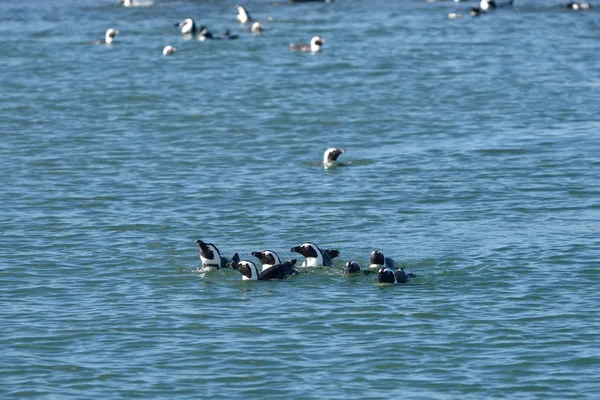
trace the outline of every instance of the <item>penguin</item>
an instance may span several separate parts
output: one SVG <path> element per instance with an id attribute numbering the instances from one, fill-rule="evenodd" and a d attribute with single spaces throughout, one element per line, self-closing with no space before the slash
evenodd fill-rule
<path id="1" fill-rule="evenodd" d="M 195 22 L 192 18 L 187 18 L 182 21 L 178 23 L 177 23 L 173 26 L 180 27 L 181 27 L 181 34 L 185 36 L 196 36 L 197 32 L 197 28 Z"/>
<path id="2" fill-rule="evenodd" d="M 339 251 L 330 249 L 322 250 L 315 244 L 311 242 L 307 242 L 300 245 L 292 248 L 291 251 L 298 253 L 302 255 L 306 258 L 302 264 L 302 266 L 310 267 L 319 266 L 332 266 L 332 259 L 339 256 Z"/>
<path id="3" fill-rule="evenodd" d="M 311 40 L 310 44 L 303 43 L 295 44 L 293 43 L 289 45 L 290 51 L 295 51 L 306 52 L 310 51 L 314 53 L 320 51 L 322 46 L 325 41 L 326 40 L 319 36 L 314 36 Z"/>
<path id="4" fill-rule="evenodd" d="M 264 29 L 263 25 L 260 22 L 256 21 L 251 25 L 250 32 L 256 35 L 259 35 L 263 33 Z"/>
<path id="5" fill-rule="evenodd" d="M 571 2 L 566 5 L 566 8 L 570 10 L 582 10 L 591 8 L 591 6 L 589 3 L 585 2 Z"/>
<path id="6" fill-rule="evenodd" d="M 115 29 L 111 28 L 106 31 L 104 39 L 99 39 L 95 41 L 94 40 L 94 44 L 112 44 L 116 35 L 119 34 L 119 31 Z"/>
<path id="7" fill-rule="evenodd" d="M 374 250 L 370 256 L 370 269 L 385 268 L 394 268 L 396 265 L 395 261 L 391 258 L 386 257 L 378 250 Z"/>
<path id="8" fill-rule="evenodd" d="M 240 272 L 243 280 L 278 280 L 285 279 L 297 272 L 295 268 L 296 260 L 292 259 L 285 262 L 276 264 L 259 273 L 255 264 L 250 261 L 239 261 L 233 264 L 232 263 L 232 268 Z"/>
<path id="9" fill-rule="evenodd" d="M 163 48 L 162 54 L 166 56 L 166 55 L 170 55 L 175 53 L 177 49 L 178 48 L 168 45 Z"/>
<path id="10" fill-rule="evenodd" d="M 356 273 L 361 272 L 361 269 L 358 263 L 354 261 L 347 261 L 345 265 L 345 272 L 348 274 Z"/>
<path id="11" fill-rule="evenodd" d="M 329 148 L 324 152 L 323 161 L 323 165 L 325 169 L 327 169 L 333 167 L 337 165 L 337 160 L 340 155 L 346 152 L 346 150 L 342 148 Z"/>
<path id="12" fill-rule="evenodd" d="M 219 251 L 216 246 L 211 243 L 206 243 L 201 240 L 196 240 L 200 248 L 200 258 L 202 261 L 202 268 L 207 267 L 220 269 L 223 268 L 232 268 L 232 264 L 241 261 L 237 252 L 229 259 L 221 256 Z"/>
<path id="13" fill-rule="evenodd" d="M 263 272 L 274 265 L 281 263 L 280 259 L 277 253 L 269 250 L 265 250 L 260 252 L 256 251 L 251 252 L 252 255 L 258 258 L 261 263 Z"/>
<path id="14" fill-rule="evenodd" d="M 246 9 L 242 6 L 238 5 L 236 5 L 237 13 L 237 19 L 241 22 L 239 23 L 245 24 L 251 21 L 252 21 L 252 19 L 250 15 Z"/>
<path id="15" fill-rule="evenodd" d="M 396 271 L 394 271 L 390 268 L 386 267 L 384 268 L 380 268 L 378 272 L 378 283 L 407 283 L 410 276 L 406 274 L 402 268 L 401 268 Z"/>

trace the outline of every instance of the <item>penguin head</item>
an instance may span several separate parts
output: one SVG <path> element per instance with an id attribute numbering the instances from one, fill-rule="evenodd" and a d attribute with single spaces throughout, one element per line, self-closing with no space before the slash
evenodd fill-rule
<path id="1" fill-rule="evenodd" d="M 181 33 L 184 34 L 190 34 L 194 35 L 196 32 L 196 28 L 195 21 L 191 18 L 187 18 L 182 21 L 176 24 L 175 26 L 177 26 L 181 27 Z"/>
<path id="2" fill-rule="evenodd" d="M 196 240 L 200 248 L 200 257 L 204 266 L 214 267 L 221 268 L 221 258 L 219 250 L 214 245 L 210 243 L 206 243 L 201 240 Z"/>
<path id="3" fill-rule="evenodd" d="M 370 260 L 371 267 L 385 265 L 385 258 L 383 254 L 379 250 L 375 250 L 371 253 Z"/>
<path id="4" fill-rule="evenodd" d="M 324 153 L 323 159 L 323 163 L 326 168 L 336 162 L 339 155 L 343 154 L 347 150 L 340 148 L 328 148 Z"/>
<path id="5" fill-rule="evenodd" d="M 378 282 L 381 283 L 397 283 L 396 276 L 394 272 L 394 271 L 389 268 L 380 268 L 378 272 Z"/>
<path id="6" fill-rule="evenodd" d="M 360 272 L 360 267 L 358 263 L 354 261 L 349 261 L 345 264 L 346 272 L 347 273 L 355 273 Z"/>
<path id="7" fill-rule="evenodd" d="M 257 257 L 263 266 L 268 265 L 272 266 L 273 265 L 280 264 L 281 262 L 279 257 L 277 253 L 273 251 L 267 250 L 261 252 L 253 251 L 251 254 L 256 257 Z"/>
<path id="8" fill-rule="evenodd" d="M 320 250 L 316 244 L 309 242 L 307 242 L 300 245 L 292 248 L 291 251 L 294 252 L 298 253 L 302 255 L 307 258 L 318 258 L 321 254 L 320 255 Z"/>
<path id="9" fill-rule="evenodd" d="M 258 280 L 258 270 L 256 266 L 253 262 L 249 261 L 240 261 L 233 264 L 232 268 L 239 271 L 242 275 L 242 280 Z"/>

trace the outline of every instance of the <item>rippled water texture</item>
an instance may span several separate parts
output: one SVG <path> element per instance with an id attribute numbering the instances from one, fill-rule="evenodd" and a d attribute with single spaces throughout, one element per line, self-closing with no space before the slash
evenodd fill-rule
<path id="1" fill-rule="evenodd" d="M 295 4 L 259 0 L 242 2 L 265 26 L 264 35 L 254 36 L 237 23 L 233 1 L 156 0 L 144 7 L 121 8 L 116 0 L 5 0 L 0 3 L 0 133 L 0 305 L 0 397 L 53 399 L 214 398 L 595 399 L 600 391 L 599 288 L 600 214 L 599 11 L 569 12 L 554 1 L 515 0 L 515 7 L 472 19 L 467 11 L 477 3 L 339 0 L 328 4 Z M 201 271 L 196 239 L 215 243 L 224 255 L 254 260 L 250 251 L 274 249 L 284 260 L 299 256 L 288 249 L 307 241 L 342 251 L 333 268 L 310 268 L 282 282 L 245 282 L 236 271 Z M 355 260 L 365 267 L 373 249 L 379 249 L 416 277 L 407 285 L 378 285 L 375 274 L 344 275 L 344 261 Z M 227 29 L 241 37 L 230 41 L 183 40 L 174 24 L 190 16 L 217 35 Z M 308 42 L 316 34 L 326 38 L 322 53 L 289 52 L 289 42 Z M 325 148 L 345 147 L 339 167 L 324 170 L 321 162 Z M 109 27 L 120 31 L 113 46 L 93 44 Z M 166 44 L 179 48 L 173 56 L 161 56 Z M 462 12 L 461 19 L 447 19 L 449 12 Z"/>

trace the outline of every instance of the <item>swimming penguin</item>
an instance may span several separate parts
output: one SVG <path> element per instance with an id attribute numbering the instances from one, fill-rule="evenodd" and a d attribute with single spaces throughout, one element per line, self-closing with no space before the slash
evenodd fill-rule
<path id="1" fill-rule="evenodd" d="M 291 251 L 298 253 L 302 255 L 306 258 L 302 265 L 307 267 L 322 266 L 332 266 L 332 259 L 339 255 L 339 251 L 330 249 L 322 250 L 315 244 L 310 242 L 307 242 L 300 245 L 292 248 Z"/>
<path id="2" fill-rule="evenodd" d="M 497 8 L 503 8 L 512 7 L 513 5 L 513 0 L 503 3 L 497 3 L 493 0 L 481 0 L 479 5 L 480 11 L 485 12 L 489 12 L 494 10 Z"/>
<path id="3" fill-rule="evenodd" d="M 111 28 L 106 31 L 104 39 L 99 39 L 94 42 L 94 44 L 112 44 L 115 36 L 120 33 L 118 32 L 120 31 Z"/>
<path id="4" fill-rule="evenodd" d="M 220 35 L 217 39 L 232 40 L 233 40 L 237 39 L 239 35 L 231 34 L 229 29 L 227 29 L 224 33 Z"/>
<path id="5" fill-rule="evenodd" d="M 233 264 L 232 268 L 239 271 L 242 275 L 242 280 L 270 280 L 285 279 L 297 272 L 295 268 L 296 260 L 292 259 L 285 262 L 276 264 L 267 269 L 259 273 L 255 264 L 250 261 L 240 261 Z"/>
<path id="6" fill-rule="evenodd" d="M 346 152 L 346 150 L 342 148 L 328 148 L 324 153 L 323 160 L 323 164 L 325 169 L 330 168 L 336 165 L 337 165 L 337 160 L 340 155 Z"/>
<path id="7" fill-rule="evenodd" d="M 377 268 L 381 268 L 385 267 L 387 268 L 391 268 L 395 267 L 396 263 L 392 258 L 384 257 L 383 253 L 378 250 L 374 250 L 370 256 L 370 268 L 374 269 Z"/>
<path id="8" fill-rule="evenodd" d="M 163 48 L 162 54 L 166 56 L 166 55 L 170 55 L 175 53 L 177 49 L 178 48 L 168 45 Z"/>
<path id="9" fill-rule="evenodd" d="M 314 52 L 319 52 L 325 40 L 319 36 L 314 36 L 311 40 L 310 44 L 303 43 L 297 44 L 293 44 L 293 43 L 289 45 L 290 51 L 298 51 L 305 52 L 309 51 Z"/>
<path id="10" fill-rule="evenodd" d="M 245 24 L 251 21 L 252 19 L 250 15 L 246 9 L 242 6 L 238 5 L 236 5 L 237 13 L 237 19 L 241 22 L 239 23 Z"/>
<path id="11" fill-rule="evenodd" d="M 262 271 L 266 270 L 274 265 L 281 263 L 280 259 L 277 253 L 269 250 L 267 250 L 260 252 L 254 250 L 251 254 L 258 258 L 262 265 Z"/>
<path id="12" fill-rule="evenodd" d="M 389 267 L 379 269 L 378 274 L 378 283 L 408 283 L 409 276 L 405 273 L 403 269 L 401 269 L 394 271 Z"/>
<path id="13" fill-rule="evenodd" d="M 256 21 L 251 26 L 250 30 L 253 34 L 258 35 L 263 33 L 264 29 L 263 25 L 260 22 Z"/>
<path id="14" fill-rule="evenodd" d="M 173 26 L 180 27 L 181 29 L 181 34 L 185 36 L 195 36 L 197 33 L 197 28 L 195 22 L 192 18 L 187 18 L 182 21 L 178 23 L 177 23 Z"/>
<path id="15" fill-rule="evenodd" d="M 197 242 L 200 247 L 200 257 L 202 261 L 202 267 L 210 267 L 219 269 L 224 268 L 232 268 L 232 264 L 240 261 L 238 253 L 234 254 L 231 259 L 226 258 L 221 256 L 219 251 L 216 246 L 211 243 L 206 243 L 201 240 L 197 240 Z"/>
<path id="16" fill-rule="evenodd" d="M 361 271 L 360 267 L 358 263 L 354 261 L 348 261 L 345 265 L 345 272 L 349 274 L 353 273 L 357 273 Z"/>
<path id="17" fill-rule="evenodd" d="M 211 32 L 204 26 L 200 26 L 198 29 L 198 34 L 197 39 L 201 41 L 207 40 L 208 39 L 212 39 L 214 38 Z"/>
<path id="18" fill-rule="evenodd" d="M 470 14 L 472 17 L 476 17 L 480 16 L 481 12 L 481 11 L 479 7 L 472 7 L 470 13 Z"/>
<path id="19" fill-rule="evenodd" d="M 591 6 L 589 3 L 585 2 L 571 2 L 566 5 L 566 8 L 572 10 L 582 10 L 591 8 Z"/>

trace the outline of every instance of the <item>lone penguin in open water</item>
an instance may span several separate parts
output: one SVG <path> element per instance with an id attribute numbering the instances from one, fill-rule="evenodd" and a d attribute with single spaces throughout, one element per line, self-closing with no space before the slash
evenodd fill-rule
<path id="1" fill-rule="evenodd" d="M 297 246 L 293 247 L 290 251 L 304 255 L 305 259 L 301 266 L 309 267 L 322 266 L 333 266 L 332 259 L 339 256 L 339 251 L 331 249 L 322 250 L 315 244 L 311 242 L 307 242 Z"/>
<path id="2" fill-rule="evenodd" d="M 254 250 L 251 254 L 258 258 L 261 263 L 262 267 L 262 272 L 273 266 L 281 263 L 280 259 L 277 253 L 269 250 L 259 252 Z"/>
<path id="3" fill-rule="evenodd" d="M 295 44 L 293 43 L 289 45 L 290 51 L 295 51 L 306 52 L 310 51 L 314 53 L 320 51 L 322 46 L 325 41 L 326 40 L 319 36 L 314 36 L 311 40 L 310 44 L 303 43 Z"/>
<path id="4" fill-rule="evenodd" d="M 346 150 L 342 148 L 329 148 L 324 152 L 323 161 L 323 165 L 325 169 L 331 168 L 337 165 L 337 160 L 340 155 L 346 152 Z"/>
<path id="5" fill-rule="evenodd" d="M 242 275 L 242 280 L 276 280 L 285 279 L 297 272 L 294 267 L 296 263 L 295 258 L 282 263 L 276 264 L 259 273 L 255 264 L 250 261 L 240 261 L 233 264 L 232 268 L 239 271 Z"/>
<path id="6" fill-rule="evenodd" d="M 116 35 L 119 34 L 119 31 L 115 29 L 111 28 L 106 31 L 104 39 L 99 39 L 95 41 L 94 40 L 94 44 L 112 44 Z"/>
<path id="7" fill-rule="evenodd" d="M 378 283 L 408 283 L 409 275 L 404 272 L 401 268 L 396 271 L 394 271 L 389 267 L 379 269 L 378 274 Z"/>
<path id="8" fill-rule="evenodd" d="M 210 243 L 206 243 L 201 240 L 196 240 L 200 248 L 200 258 L 202 261 L 202 268 L 215 268 L 219 269 L 226 268 L 232 268 L 232 264 L 241 261 L 237 252 L 230 259 L 221 256 L 220 252 L 214 244 Z"/>

